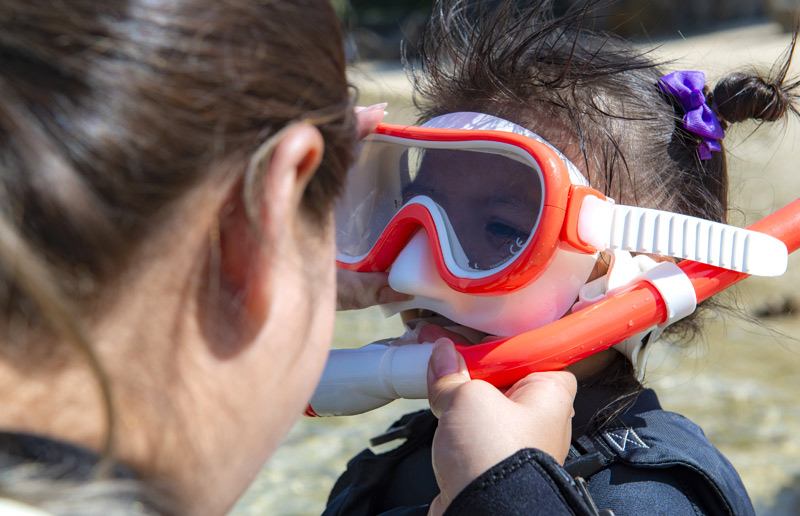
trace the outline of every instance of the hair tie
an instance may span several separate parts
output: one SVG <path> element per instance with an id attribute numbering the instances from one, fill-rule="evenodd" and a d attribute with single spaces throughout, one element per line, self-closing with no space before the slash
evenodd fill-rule
<path id="1" fill-rule="evenodd" d="M 711 151 L 722 151 L 720 141 L 724 136 L 724 131 L 717 117 L 708 105 L 703 90 L 705 86 L 705 74 L 697 71 L 679 71 L 664 76 L 658 81 L 661 90 L 676 97 L 680 102 L 685 112 L 683 119 L 684 129 L 701 137 L 702 141 L 698 144 L 698 155 L 701 160 L 707 160 L 711 158 Z"/>

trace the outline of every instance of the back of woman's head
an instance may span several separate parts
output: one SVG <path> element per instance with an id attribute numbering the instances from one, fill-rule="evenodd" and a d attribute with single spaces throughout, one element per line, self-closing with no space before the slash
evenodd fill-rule
<path id="1" fill-rule="evenodd" d="M 684 110 L 679 101 L 664 92 L 658 84 L 665 72 L 648 52 L 611 35 L 591 31 L 593 1 L 562 16 L 554 16 L 551 0 L 537 2 L 440 0 L 419 44 L 420 63 L 415 75 L 415 101 L 424 119 L 455 111 L 479 111 L 511 120 L 540 134 L 574 161 L 594 186 L 620 203 L 677 212 L 718 221 L 725 221 L 728 201 L 728 178 L 724 149 L 705 161 L 697 155 L 701 138 L 683 127 Z M 776 121 L 795 109 L 791 104 L 797 84 L 784 84 L 791 54 L 769 77 L 739 73 L 723 78 L 712 90 L 706 89 L 706 101 L 724 126 L 745 120 Z M 672 330 L 694 329 L 689 320 Z"/>
<path id="2" fill-rule="evenodd" d="M 107 429 L 104 457 L 108 460 L 113 446 L 113 415 L 109 383 L 92 350 L 78 314 L 102 296 L 103 289 L 132 264 L 130 259 L 152 234 L 193 220 L 176 206 L 201 184 L 226 186 L 225 194 L 241 185 L 242 198 L 229 204 L 251 208 L 254 195 L 261 206 L 263 189 L 253 187 L 252 171 L 263 172 L 262 159 L 278 131 L 301 119 L 317 127 L 326 145 L 320 165 L 305 189 L 301 214 L 311 222 L 327 223 L 332 202 L 351 160 L 355 126 L 339 25 L 329 1 L 187 0 L 13 0 L 0 3 L 0 336 L 0 356 L 25 372 L 49 368 L 30 358 L 53 356 L 53 338 L 14 347 L 5 342 L 25 333 L 14 328 L 53 329 L 87 356 L 102 389 Z M 64 499 L 65 493 L 31 478 L 28 485 L 5 475 L 0 481 L 0 493 L 38 502 Z M 98 497 L 94 513 L 84 504 L 80 513 L 116 514 L 103 500 L 127 503 L 116 488 L 108 497 Z M 78 490 L 91 498 L 99 490 Z M 209 256 L 199 256 L 201 267 Z"/>
<path id="3" fill-rule="evenodd" d="M 348 167 L 354 130 L 339 27 L 328 1 L 281 2 L 193 0 L 169 1 L 27 0 L 0 5 L 0 211 L 9 231 L 19 234 L 33 253 L 45 258 L 60 286 L 70 297 L 91 297 L 95 288 L 125 267 L 125 258 L 168 211 L 172 203 L 209 175 L 215 164 L 228 163 L 228 173 L 243 175 L 250 155 L 268 138 L 294 120 L 307 119 L 319 127 L 327 146 L 322 165 L 305 194 L 309 214 L 323 216 Z M 1 300 L 13 310 L 25 296 L 16 295 L 27 263 L 14 251 L 3 257 Z"/>

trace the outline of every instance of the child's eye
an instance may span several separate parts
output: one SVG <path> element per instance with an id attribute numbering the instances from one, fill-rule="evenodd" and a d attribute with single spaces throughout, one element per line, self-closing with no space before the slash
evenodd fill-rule
<path id="1" fill-rule="evenodd" d="M 485 226 L 485 230 L 490 237 L 500 240 L 503 242 L 510 242 L 514 243 L 527 241 L 529 233 L 513 225 L 499 221 L 494 221 L 489 223 Z"/>

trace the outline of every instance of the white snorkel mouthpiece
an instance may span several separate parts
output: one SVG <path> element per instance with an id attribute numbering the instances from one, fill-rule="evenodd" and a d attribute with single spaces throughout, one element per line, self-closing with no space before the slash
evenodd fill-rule
<path id="1" fill-rule="evenodd" d="M 398 398 L 423 399 L 427 397 L 427 385 L 426 381 L 427 367 L 433 348 L 433 344 L 402 345 L 402 338 L 394 343 L 375 343 L 356 349 L 344 349 L 331 351 L 322 377 L 311 400 L 309 410 L 314 411 L 306 415 L 321 416 L 335 416 L 360 414 L 380 407 Z"/>

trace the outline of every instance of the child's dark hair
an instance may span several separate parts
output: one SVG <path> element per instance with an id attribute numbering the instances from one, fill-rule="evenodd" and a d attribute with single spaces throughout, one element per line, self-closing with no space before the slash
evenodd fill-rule
<path id="1" fill-rule="evenodd" d="M 456 0 L 438 0 L 419 44 L 419 67 L 412 70 L 415 89 L 415 101 L 422 121 L 448 112 L 477 111 L 501 117 L 533 130 L 567 155 L 587 176 L 592 185 L 619 203 L 661 209 L 724 222 L 728 208 L 728 175 L 724 148 L 705 161 L 698 158 L 699 137 L 683 128 L 683 108 L 678 100 L 662 91 L 658 82 L 666 72 L 647 52 L 615 36 L 591 31 L 592 11 L 598 2 L 590 0 L 581 8 L 555 17 L 550 0 L 536 2 Z M 797 82 L 785 82 L 797 35 L 796 31 L 784 59 L 766 76 L 749 73 L 733 73 L 720 80 L 712 90 L 706 86 L 706 99 L 724 128 L 733 123 L 753 119 L 762 122 L 782 120 L 789 112 L 796 114 Z M 629 362 L 619 355 L 603 373 L 581 383 L 580 389 L 606 388 L 616 393 L 593 415 L 593 425 L 608 425 L 632 403 L 642 389 Z M 670 339 L 686 343 L 698 335 L 702 318 L 714 301 L 705 301 L 693 315 L 667 328 Z"/>
<path id="2" fill-rule="evenodd" d="M 504 118 L 535 131 L 567 155 L 587 175 L 591 184 L 620 203 L 666 210 L 724 222 L 728 206 L 728 179 L 725 152 L 713 152 L 711 159 L 701 160 L 697 154 L 700 137 L 683 129 L 684 112 L 678 100 L 660 90 L 659 80 L 667 72 L 647 52 L 615 36 L 591 31 L 592 10 L 599 3 L 592 1 L 561 16 L 554 16 L 551 0 L 534 2 L 454 0 L 438 0 L 419 45 L 419 66 L 413 71 L 415 102 L 423 120 L 454 111 L 479 111 Z M 768 76 L 734 72 L 706 91 L 707 102 L 724 126 L 745 120 L 776 121 L 797 110 L 792 102 L 796 99 L 798 82 L 785 83 L 796 36 L 784 59 Z M 671 335 L 685 341 L 698 331 L 696 317 L 688 318 L 670 328 Z"/>

